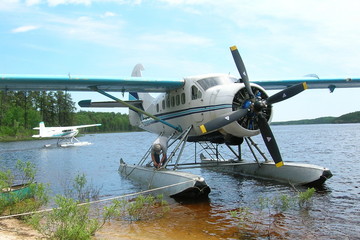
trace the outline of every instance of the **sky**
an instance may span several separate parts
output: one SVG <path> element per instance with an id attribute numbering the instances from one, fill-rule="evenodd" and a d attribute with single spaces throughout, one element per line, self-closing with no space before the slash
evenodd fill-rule
<path id="1" fill-rule="evenodd" d="M 138 63 L 143 63 L 145 70 L 142 76 L 172 79 L 207 73 L 228 73 L 239 76 L 228 47 L 236 45 L 245 64 L 250 80 L 299 78 L 307 74 L 317 74 L 320 78 L 337 77 L 335 78 L 360 77 L 360 18 L 358 1 L 314 0 L 221 0 L 35 0 L 0 0 L 0 74 L 57 74 L 120 76 L 130 76 L 133 67 Z M 360 88 L 354 89 L 337 89 L 331 94 L 328 89 L 308 90 L 286 101 L 275 104 L 273 121 L 283 121 L 315 118 L 325 116 L 336 116 L 360 110 L 359 99 Z M 89 99 L 99 101 L 108 99 L 97 93 L 86 93 L 70 92 L 74 101 Z M 268 91 L 270 96 L 277 91 Z M 121 92 L 115 96 L 122 97 Z"/>

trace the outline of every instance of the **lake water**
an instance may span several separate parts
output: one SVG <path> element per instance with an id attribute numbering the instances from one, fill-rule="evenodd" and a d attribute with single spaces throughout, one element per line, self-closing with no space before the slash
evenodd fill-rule
<path id="1" fill-rule="evenodd" d="M 271 126 L 285 161 L 311 163 L 329 168 L 334 176 L 326 182 L 323 190 L 316 192 L 309 209 L 290 208 L 279 216 L 272 212 L 268 213 L 258 210 L 260 197 L 273 198 L 284 194 L 294 196 L 295 189 L 287 185 L 250 178 L 219 173 L 210 170 L 200 169 L 188 170 L 204 177 L 212 190 L 208 200 L 199 202 L 177 202 L 168 198 L 172 210 L 168 215 L 151 223 L 139 223 L 128 224 L 112 222 L 97 233 L 97 239 L 246 239 L 251 237 L 241 235 L 238 221 L 230 217 L 229 211 L 244 207 L 249 208 L 252 213 L 246 228 L 254 234 L 251 239 L 267 239 L 263 232 L 271 232 L 271 239 L 360 239 L 360 167 L 360 124 L 346 124 L 342 125 L 317 125 Z M 140 191 L 139 185 L 121 177 L 118 172 L 119 159 L 123 158 L 127 163 L 137 163 L 157 136 L 144 132 L 135 133 L 119 133 L 84 135 L 79 140 L 92 142 L 92 145 L 72 148 L 43 148 L 44 144 L 56 143 L 56 140 L 46 140 L 19 142 L 0 143 L 0 167 L 13 169 L 17 160 L 33 162 L 38 170 L 37 181 L 50 184 L 52 194 L 62 194 L 66 184 L 78 174 L 86 174 L 88 181 L 101 188 L 100 195 L 102 199 Z M 194 146 L 189 143 L 184 153 L 183 161 L 194 158 Z M 243 144 L 243 158 L 251 160 L 251 154 Z M 260 135 L 253 138 L 266 153 Z M 226 157 L 228 152 L 224 146 L 223 150 Z M 303 192 L 306 188 L 297 188 Z M 276 224 L 272 224 L 276 219 Z"/>

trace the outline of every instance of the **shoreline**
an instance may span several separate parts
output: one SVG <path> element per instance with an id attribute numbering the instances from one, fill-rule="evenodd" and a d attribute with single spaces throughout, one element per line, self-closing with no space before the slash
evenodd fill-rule
<path id="1" fill-rule="evenodd" d="M 0 136 L 0 142 L 3 143 L 9 142 L 28 141 L 39 141 L 49 139 L 59 139 L 57 138 L 34 138 L 27 136 Z M 85 133 L 80 133 L 76 136 L 78 137 L 81 137 L 85 135 L 94 134 L 100 134 L 121 133 L 140 132 L 144 132 L 139 130 L 140 131 L 127 131 L 109 132 L 103 132 Z"/>
<path id="2" fill-rule="evenodd" d="M 171 205 L 171 210 L 161 217 L 149 220 L 135 221 L 131 222 L 126 220 L 116 219 L 106 222 L 104 226 L 95 233 L 96 234 L 90 238 L 96 240 L 108 239 L 121 240 L 127 239 L 138 240 L 154 240 L 158 239 L 181 240 L 190 240 L 194 239 L 203 240 L 210 240 L 225 239 L 231 237 L 236 237 L 238 233 L 238 227 L 231 218 L 224 217 L 224 211 L 209 217 L 209 205 L 205 203 L 201 203 L 187 205 L 179 204 L 175 204 Z M 47 239 L 43 235 L 34 229 L 24 221 L 14 218 L 10 218 L 0 220 L 0 240 L 24 240 Z M 214 228 L 214 223 L 220 221 L 221 223 L 218 227 Z M 209 219 L 206 221 L 199 221 L 199 219 Z"/>
<path id="3" fill-rule="evenodd" d="M 14 218 L 7 218 L 9 219 L 4 219 L 0 220 L 0 240 L 33 240 L 40 239 L 44 238 L 41 234 L 28 225 L 22 221 Z"/>

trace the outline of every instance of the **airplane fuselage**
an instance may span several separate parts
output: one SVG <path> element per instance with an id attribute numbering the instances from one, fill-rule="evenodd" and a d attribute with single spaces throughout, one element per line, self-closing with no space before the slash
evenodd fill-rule
<path id="1" fill-rule="evenodd" d="M 45 126 L 44 122 L 40 122 L 38 127 L 32 128 L 35 130 L 39 130 L 39 134 L 38 135 L 34 135 L 31 137 L 38 138 L 75 138 L 75 137 L 79 132 L 78 128 L 92 127 L 96 126 L 100 126 L 101 124 L 81 125 L 77 126 L 59 127 L 45 127 Z"/>
<path id="2" fill-rule="evenodd" d="M 229 124 L 216 131 L 204 134 L 199 127 L 210 120 L 223 116 L 225 117 L 230 113 L 246 106 L 248 97 L 243 83 L 239 83 L 237 78 L 229 75 L 219 74 L 213 75 L 202 75 L 193 77 L 185 78 L 185 83 L 183 87 L 169 92 L 160 94 L 152 103 L 144 107 L 145 111 L 150 113 L 163 120 L 175 126 L 179 126 L 183 129 L 193 126 L 189 136 L 189 141 L 209 141 L 222 143 L 237 144 L 241 142 L 244 136 L 253 136 L 259 134 L 258 128 L 254 122 L 250 113 L 245 117 Z M 131 124 L 139 126 L 145 130 L 159 134 L 162 133 L 168 136 L 174 133 L 174 129 L 155 120 L 149 117 L 140 118 L 137 122 L 134 117 L 130 116 Z M 257 93 L 257 97 L 264 99 L 268 97 L 263 88 L 255 84 L 252 84 L 253 91 Z M 272 114 L 271 109 L 267 109 L 267 120 L 271 121 Z M 134 115 L 138 114 L 130 110 L 130 115 Z"/>
<path id="3" fill-rule="evenodd" d="M 79 130 L 75 129 L 63 129 L 55 127 L 54 128 L 50 127 L 46 127 L 46 132 L 41 133 L 39 136 L 39 137 L 44 138 L 71 138 L 76 136 L 79 132 Z M 32 136 L 35 137 L 36 135 Z"/>

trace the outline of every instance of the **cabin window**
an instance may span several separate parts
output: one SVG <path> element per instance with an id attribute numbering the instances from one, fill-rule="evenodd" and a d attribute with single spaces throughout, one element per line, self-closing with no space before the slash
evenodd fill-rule
<path id="1" fill-rule="evenodd" d="M 166 97 L 166 107 L 169 108 L 170 108 L 170 95 L 167 94 Z"/>
<path id="2" fill-rule="evenodd" d="M 171 107 L 174 107 L 175 105 L 175 97 L 173 96 L 171 96 Z"/>
<path id="3" fill-rule="evenodd" d="M 165 100 L 162 100 L 162 109 L 165 109 Z"/>
<path id="4" fill-rule="evenodd" d="M 179 106 L 180 104 L 180 95 L 176 95 L 176 105 Z"/>
<path id="5" fill-rule="evenodd" d="M 186 100 L 185 95 L 185 93 L 182 93 L 181 96 L 181 104 L 185 104 Z"/>

